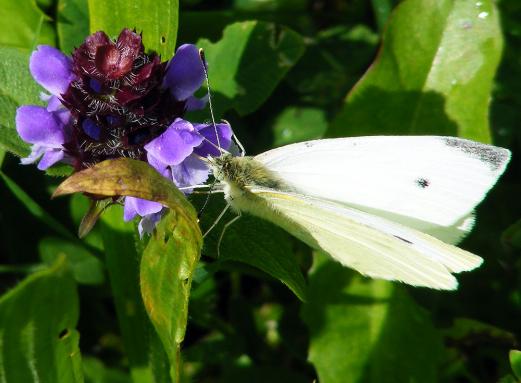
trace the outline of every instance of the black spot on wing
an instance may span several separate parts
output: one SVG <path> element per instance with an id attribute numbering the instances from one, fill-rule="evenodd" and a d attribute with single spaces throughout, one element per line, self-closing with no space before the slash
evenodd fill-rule
<path id="1" fill-rule="evenodd" d="M 416 184 L 421 188 L 424 189 L 430 186 L 430 181 L 424 178 L 419 178 L 416 180 Z"/>
<path id="2" fill-rule="evenodd" d="M 406 243 L 411 244 L 412 244 L 412 242 L 408 240 L 403 238 L 396 235 L 394 235 L 394 237 Z"/>
<path id="3" fill-rule="evenodd" d="M 488 164 L 493 171 L 497 170 L 509 159 L 509 152 L 505 149 L 479 143 L 473 141 L 449 137 L 445 137 L 444 141 L 447 146 L 456 148 L 474 158 L 476 158 L 485 163 Z"/>

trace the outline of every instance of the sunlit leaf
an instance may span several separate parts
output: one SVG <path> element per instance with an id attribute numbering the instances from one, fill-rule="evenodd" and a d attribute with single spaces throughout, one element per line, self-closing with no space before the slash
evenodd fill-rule
<path id="1" fill-rule="evenodd" d="M 34 81 L 29 72 L 29 63 L 30 51 L 25 49 L 6 47 L 0 47 L 0 146 L 10 151 L 19 156 L 26 156 L 29 152 L 29 145 L 23 142 L 19 137 L 15 129 L 15 115 L 17 107 L 24 104 L 41 104 L 39 97 L 42 88 Z"/>
<path id="2" fill-rule="evenodd" d="M 38 44 L 42 44 L 55 45 L 56 34 L 50 19 L 37 5 L 35 1 L 26 0 L 24 1 L 2 1 L 2 5 L 0 8 L 0 17 L 2 21 L 2 32 L 0 35 L 0 44 L 30 49 L 34 48 Z"/>
<path id="3" fill-rule="evenodd" d="M 390 134 L 435 134 L 460 136 L 486 142 L 490 141 L 488 122 L 488 108 L 493 78 L 501 55 L 502 41 L 497 11 L 492 0 L 474 1 L 432 0 L 406 0 L 397 7 L 384 34 L 382 47 L 374 63 L 347 97 L 344 107 L 334 121 L 328 134 L 332 136 Z"/>
<path id="4" fill-rule="evenodd" d="M 102 30 L 111 36 L 116 37 L 123 28 L 135 29 L 139 32 L 143 32 L 143 42 L 146 49 L 158 52 L 164 60 L 170 59 L 175 50 L 178 24 L 178 0 L 135 0 L 131 1 L 123 0 L 115 0 L 108 2 L 104 0 L 88 0 L 90 23 L 90 29 L 91 33 Z"/>
<path id="5" fill-rule="evenodd" d="M 302 37 L 290 29 L 270 23 L 255 21 L 233 23 L 224 30 L 222 38 L 217 42 L 213 43 L 207 40 L 201 40 L 196 44 L 204 49 L 209 68 L 209 75 L 211 87 L 214 94 L 216 111 L 219 114 L 232 107 L 243 115 L 255 111 L 271 94 L 279 82 L 304 53 L 304 43 Z"/>

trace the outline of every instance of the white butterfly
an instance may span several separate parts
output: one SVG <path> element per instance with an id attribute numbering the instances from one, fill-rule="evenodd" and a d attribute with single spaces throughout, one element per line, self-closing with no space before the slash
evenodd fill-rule
<path id="1" fill-rule="evenodd" d="M 215 191 L 224 191 L 226 201 L 237 213 L 246 212 L 275 223 L 313 248 L 323 250 L 340 263 L 370 277 L 400 281 L 411 285 L 450 290 L 458 287 L 457 279 L 451 274 L 474 269 L 482 263 L 482 258 L 455 246 L 471 229 L 474 223 L 473 210 L 504 171 L 511 153 L 506 149 L 458 138 L 434 136 L 374 136 L 351 138 L 327 139 L 298 143 L 271 150 L 254 157 L 235 157 L 229 154 L 207 159 L 218 184 Z"/>

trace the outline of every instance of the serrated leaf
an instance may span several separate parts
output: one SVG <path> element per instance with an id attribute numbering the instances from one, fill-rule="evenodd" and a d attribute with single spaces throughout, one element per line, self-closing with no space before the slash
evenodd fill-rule
<path id="1" fill-rule="evenodd" d="M 14 288 L 0 298 L 0 355 L 2 362 L 0 366 L 0 380 L 7 382 L 20 382 L 63 383 L 83 382 L 80 353 L 78 348 L 79 334 L 75 329 L 78 318 L 78 298 L 75 283 L 69 271 L 64 256 L 50 268 L 40 271 L 28 277 Z"/>
<path id="2" fill-rule="evenodd" d="M 411 300 L 403 286 L 380 280 L 369 280 L 322 255 L 317 255 L 310 276 L 310 285 L 308 299 L 302 310 L 302 316 L 310 332 L 310 345 L 308 358 L 315 365 L 320 383 L 381 382 L 397 383 L 406 382 L 437 382 L 437 370 L 442 344 L 426 313 Z"/>
<path id="3" fill-rule="evenodd" d="M 41 105 L 42 103 L 39 97 L 42 88 L 34 81 L 29 72 L 29 63 L 30 51 L 26 49 L 0 46 L 0 146 L 9 151 L 19 156 L 26 156 L 29 152 L 29 145 L 21 140 L 18 135 L 15 128 L 15 120 L 16 108 L 21 105 L 26 104 Z"/>
<path id="4" fill-rule="evenodd" d="M 115 0 L 108 2 L 104 0 L 88 0 L 90 24 L 90 29 L 91 33 L 101 30 L 105 31 L 109 35 L 115 37 L 120 33 L 123 28 L 135 29 L 139 32 L 143 32 L 143 41 L 144 45 L 147 50 L 154 50 L 162 56 L 163 60 L 167 60 L 171 58 L 175 50 L 178 25 L 178 0 L 134 0 L 130 2 L 126 0 Z"/>
<path id="5" fill-rule="evenodd" d="M 218 116 L 228 109 L 233 108 L 242 115 L 255 111 L 270 95 L 280 81 L 304 53 L 304 43 L 302 37 L 297 33 L 285 27 L 280 27 L 271 23 L 256 21 L 247 21 L 232 24 L 225 29 L 222 37 L 218 42 L 214 43 L 204 39 L 198 41 L 197 45 L 204 49 L 208 67 L 211 87 L 214 97 L 214 105 Z"/>
<path id="6" fill-rule="evenodd" d="M 371 67 L 347 97 L 345 105 L 334 121 L 328 133 L 329 136 L 346 136 L 386 134 L 434 134 L 460 136 L 489 143 L 488 109 L 492 81 L 501 55 L 502 41 L 497 11 L 492 0 L 486 0 L 477 2 L 445 0 L 406 0 L 399 5 L 392 16 L 384 34 L 380 53 Z"/>

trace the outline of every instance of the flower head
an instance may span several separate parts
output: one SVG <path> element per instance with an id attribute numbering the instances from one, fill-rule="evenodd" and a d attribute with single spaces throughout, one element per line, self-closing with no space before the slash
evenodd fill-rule
<path id="1" fill-rule="evenodd" d="M 31 55 L 30 68 L 33 78 L 51 94 L 45 96 L 48 106 L 22 106 L 17 111 L 16 123 L 19 135 L 25 141 L 32 144 L 32 152 L 22 163 L 31 163 L 41 158 L 38 168 L 45 169 L 59 161 L 68 162 L 77 171 L 107 159 L 126 157 L 148 162 L 162 174 L 179 186 L 188 186 L 204 182 L 208 176 L 208 167 L 196 156 L 218 155 L 217 142 L 226 150 L 230 144 L 231 129 L 228 124 L 207 125 L 191 123 L 183 119 L 185 111 L 205 106 L 205 100 L 196 98 L 194 94 L 201 86 L 205 78 L 204 67 L 196 46 L 189 44 L 181 45 L 171 60 L 162 63 L 157 53 L 145 53 L 141 35 L 125 28 L 114 41 L 101 31 L 92 34 L 68 57 L 53 47 L 41 46 Z M 129 220 L 137 215 L 148 218 L 141 226 L 145 230 L 154 226 L 163 208 L 159 203 L 127 197 L 125 203 L 125 219 Z"/>

